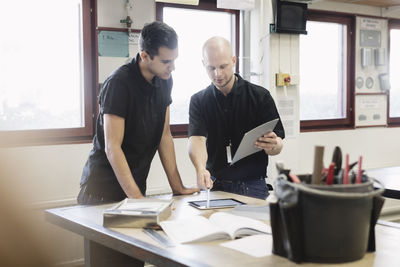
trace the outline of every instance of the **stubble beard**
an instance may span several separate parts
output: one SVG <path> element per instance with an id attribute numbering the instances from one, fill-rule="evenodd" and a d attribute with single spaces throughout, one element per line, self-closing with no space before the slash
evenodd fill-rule
<path id="1" fill-rule="evenodd" d="M 232 75 L 226 83 L 221 86 L 217 86 L 216 84 L 216 87 L 220 89 L 224 89 L 232 80 L 234 76 L 234 74 L 232 74 Z"/>

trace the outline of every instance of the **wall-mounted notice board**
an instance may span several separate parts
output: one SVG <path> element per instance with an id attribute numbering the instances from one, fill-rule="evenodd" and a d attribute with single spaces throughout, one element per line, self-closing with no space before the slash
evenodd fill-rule
<path id="1" fill-rule="evenodd" d="M 98 56 L 115 57 L 129 57 L 129 37 L 128 32 L 123 32 L 103 30 L 98 30 Z"/>
<path id="2" fill-rule="evenodd" d="M 355 105 L 355 126 L 358 127 L 387 126 L 387 94 L 383 93 L 377 93 L 375 94 L 356 94 Z"/>

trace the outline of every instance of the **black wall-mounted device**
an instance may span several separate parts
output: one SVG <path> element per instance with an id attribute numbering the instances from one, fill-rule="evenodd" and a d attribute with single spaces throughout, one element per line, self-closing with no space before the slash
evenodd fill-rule
<path id="1" fill-rule="evenodd" d="M 274 18 L 275 24 L 270 24 L 270 32 L 279 33 L 304 34 L 307 34 L 306 27 L 307 18 L 307 14 L 308 4 L 304 3 L 285 1 L 276 0 L 276 3 L 274 11 Z"/>

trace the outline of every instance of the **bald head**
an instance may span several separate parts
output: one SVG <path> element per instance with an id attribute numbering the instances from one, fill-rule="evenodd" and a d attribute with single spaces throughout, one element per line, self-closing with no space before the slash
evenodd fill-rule
<path id="1" fill-rule="evenodd" d="M 207 40 L 203 46 L 203 59 L 210 58 L 208 57 L 218 55 L 222 55 L 222 54 L 231 58 L 232 58 L 232 48 L 230 42 L 224 38 L 223 37 L 215 36 Z"/>
<path id="2" fill-rule="evenodd" d="M 213 37 L 208 39 L 203 46 L 203 64 L 205 67 L 208 75 L 211 80 L 216 87 L 218 89 L 226 95 L 230 92 L 233 86 L 234 82 L 234 74 L 233 70 L 236 63 L 236 57 L 232 55 L 232 49 L 231 45 L 229 41 L 221 37 Z"/>

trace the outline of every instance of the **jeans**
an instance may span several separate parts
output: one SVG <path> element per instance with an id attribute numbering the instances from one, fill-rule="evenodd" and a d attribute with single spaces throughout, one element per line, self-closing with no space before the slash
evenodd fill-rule
<path id="1" fill-rule="evenodd" d="M 262 199 L 266 199 L 269 194 L 267 185 L 264 178 L 255 178 L 257 179 L 243 180 L 218 180 L 220 179 L 215 180 L 212 190 L 216 191 L 216 190 L 229 192 L 238 194 L 252 197 Z M 214 179 L 216 178 L 212 177 L 214 181 Z"/>

